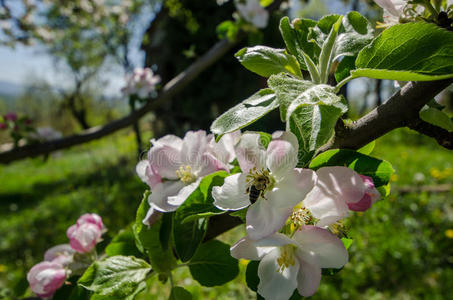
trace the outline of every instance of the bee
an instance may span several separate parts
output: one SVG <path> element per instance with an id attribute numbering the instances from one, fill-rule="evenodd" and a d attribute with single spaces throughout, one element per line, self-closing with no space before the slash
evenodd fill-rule
<path id="1" fill-rule="evenodd" d="M 249 199 L 252 204 L 256 202 L 261 195 L 264 199 L 264 192 L 270 182 L 269 177 L 263 174 L 258 174 L 254 176 L 252 184 L 247 188 L 247 192 L 249 195 Z"/>

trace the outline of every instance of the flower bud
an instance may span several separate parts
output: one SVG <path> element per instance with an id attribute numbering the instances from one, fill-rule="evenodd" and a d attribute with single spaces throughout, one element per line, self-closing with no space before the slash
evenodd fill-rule
<path id="1" fill-rule="evenodd" d="M 104 228 L 101 217 L 96 214 L 83 214 L 77 221 L 77 223 L 68 228 L 67 232 L 67 236 L 70 240 L 71 248 L 80 253 L 90 252 L 101 239 Z"/>
<path id="2" fill-rule="evenodd" d="M 360 201 L 354 203 L 350 202 L 347 203 L 349 209 L 353 211 L 365 211 L 370 208 L 373 203 L 380 199 L 380 193 L 375 189 L 374 184 L 374 183 L 371 177 L 366 176 L 362 175 L 359 174 L 362 179 L 364 184 L 366 187 L 365 193 L 361 199 Z"/>
<path id="3" fill-rule="evenodd" d="M 17 120 L 17 114 L 12 112 L 10 113 L 8 113 L 3 116 L 4 120 L 8 121 L 7 120 L 14 122 Z"/>
<path id="4" fill-rule="evenodd" d="M 0 129 L 6 129 L 7 127 L 8 126 L 4 123 L 1 123 L 0 121 Z"/>
<path id="5" fill-rule="evenodd" d="M 64 268 L 61 264 L 54 262 L 49 262 L 45 261 L 34 265 L 27 275 L 27 279 L 30 285 L 31 290 L 37 295 L 42 298 L 46 298 L 50 297 L 54 294 L 56 290 L 62 286 L 66 279 L 66 272 Z"/>

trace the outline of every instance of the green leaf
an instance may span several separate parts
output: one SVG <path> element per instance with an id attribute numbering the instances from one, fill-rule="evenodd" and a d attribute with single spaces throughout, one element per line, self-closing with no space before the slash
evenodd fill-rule
<path id="1" fill-rule="evenodd" d="M 370 153 L 374 150 L 375 146 L 375 143 L 376 145 L 375 141 L 373 141 L 368 144 L 364 146 L 357 150 L 357 152 L 359 152 L 366 155 L 372 154 Z"/>
<path id="2" fill-rule="evenodd" d="M 123 296 L 118 296 L 108 295 L 106 296 L 98 294 L 93 294 L 90 299 L 91 300 L 134 300 L 136 296 L 147 288 L 147 285 L 145 281 L 142 281 L 133 293 L 125 297 Z M 68 299 L 71 300 L 77 300 L 75 299 Z"/>
<path id="3" fill-rule="evenodd" d="M 420 118 L 424 121 L 444 129 L 450 132 L 453 132 L 453 120 L 449 118 L 447 114 L 446 114 L 442 111 L 438 109 L 430 107 L 426 105 L 420 110 L 419 114 Z"/>
<path id="4" fill-rule="evenodd" d="M 238 51 L 235 55 L 242 65 L 249 70 L 261 76 L 266 77 L 283 72 L 289 73 L 299 77 L 302 77 L 299 64 L 294 56 L 289 54 L 283 49 L 276 49 L 264 46 L 256 46 L 254 47 L 244 48 Z"/>
<path id="5" fill-rule="evenodd" d="M 353 242 L 353 239 L 349 239 L 349 238 L 342 237 L 341 240 L 343 243 L 347 251 L 352 244 Z"/>
<path id="6" fill-rule="evenodd" d="M 153 225 L 149 227 L 143 224 L 142 221 L 146 215 L 146 214 L 149 209 L 149 205 L 147 199 L 150 194 L 148 190 L 144 195 L 143 199 L 137 211 L 136 221 L 133 227 L 134 235 L 135 235 L 137 248 L 143 253 L 147 255 L 154 270 L 159 273 L 165 273 L 173 269 L 176 264 L 176 261 L 173 255 L 170 247 L 164 248 L 161 242 L 161 229 L 163 222 L 163 218 L 156 221 Z"/>
<path id="7" fill-rule="evenodd" d="M 238 261 L 230 255 L 230 246 L 217 240 L 213 240 L 201 245 L 189 263 L 190 272 L 193 278 L 198 281 L 201 285 L 210 287 L 224 284 L 234 279 L 239 273 Z"/>
<path id="8" fill-rule="evenodd" d="M 227 20 L 229 21 L 225 21 L 218 25 L 216 29 L 217 35 L 219 39 L 223 39 L 227 38 L 228 40 L 233 41 L 235 40 L 239 31 L 239 26 L 237 23 Z"/>
<path id="9" fill-rule="evenodd" d="M 322 167 L 329 166 L 346 166 L 354 170 L 358 173 L 372 178 L 376 188 L 387 184 L 390 180 L 391 175 L 395 172 L 392 166 L 389 162 L 366 155 L 352 150 L 341 149 L 335 149 L 333 150 L 329 150 L 315 157 L 310 164 L 310 168 L 316 170 Z"/>
<path id="10" fill-rule="evenodd" d="M 91 291 L 102 296 L 106 296 L 121 297 L 125 298 L 135 293 L 139 287 L 140 283 L 144 281 L 147 275 L 151 270 L 151 266 L 143 260 L 134 257 L 118 256 L 114 256 L 101 261 L 95 261 L 85 272 L 82 277 L 78 280 L 78 284 Z"/>
<path id="11" fill-rule="evenodd" d="M 258 276 L 258 271 L 259 261 L 251 261 L 247 264 L 246 273 L 246 282 L 248 287 L 252 290 L 256 292 L 258 287 L 259 282 L 260 280 Z"/>
<path id="12" fill-rule="evenodd" d="M 192 298 L 192 294 L 184 288 L 176 286 L 172 288 L 169 300 L 191 300 Z"/>
<path id="13" fill-rule="evenodd" d="M 266 7 L 273 3 L 275 1 L 273 0 L 260 0 L 260 5 L 264 7 Z"/>
<path id="14" fill-rule="evenodd" d="M 132 225 L 124 229 L 119 232 L 106 247 L 105 252 L 108 256 L 124 255 L 127 256 L 140 256 L 141 254 L 137 248 L 135 242 L 135 237 L 132 229 Z"/>
<path id="15" fill-rule="evenodd" d="M 212 187 L 222 185 L 225 177 L 230 174 L 224 171 L 219 171 L 203 178 L 199 186 L 177 210 L 174 214 L 173 221 L 173 233 L 175 244 L 175 248 L 179 258 L 184 262 L 189 260 L 193 256 L 204 237 L 207 227 L 207 218 L 187 219 L 193 215 L 203 213 L 224 213 L 213 205 L 213 199 L 211 193 Z"/>
<path id="16" fill-rule="evenodd" d="M 339 16 L 337 21 L 331 26 L 331 29 L 329 34 L 325 40 L 322 45 L 319 61 L 319 66 L 320 82 L 317 83 L 322 83 L 326 84 L 328 82 L 328 78 L 330 73 L 330 68 L 332 63 L 335 56 L 335 49 L 336 41 L 342 20 L 342 16 Z M 318 27 L 319 26 L 322 20 L 318 23 Z"/>
<path id="17" fill-rule="evenodd" d="M 221 135 L 238 130 L 254 122 L 273 110 L 279 105 L 274 93 L 271 89 L 262 89 L 241 103 L 230 109 L 215 120 L 211 126 L 211 131 L 215 134 Z"/>
<path id="18" fill-rule="evenodd" d="M 363 76 L 380 79 L 387 79 L 409 81 L 435 80 L 453 77 L 453 34 L 450 32 L 431 23 L 421 22 L 395 25 L 382 32 L 371 44 L 363 49 L 359 54 L 356 61 L 357 70 L 352 72 L 353 77 Z"/>
<path id="19" fill-rule="evenodd" d="M 308 19 L 294 19 L 291 24 L 288 17 L 283 17 L 280 22 L 280 30 L 282 37 L 289 52 L 296 57 L 302 69 L 307 70 L 303 53 L 307 55 L 316 63 L 320 52 L 320 48 L 317 44 L 312 41 L 309 41 L 308 36 L 310 29 L 315 26 L 318 22 Z"/>

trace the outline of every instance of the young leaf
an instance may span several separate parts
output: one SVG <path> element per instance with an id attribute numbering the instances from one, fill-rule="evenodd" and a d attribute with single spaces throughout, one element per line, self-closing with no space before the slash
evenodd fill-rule
<path id="1" fill-rule="evenodd" d="M 449 118 L 447 114 L 438 109 L 430 107 L 426 105 L 425 105 L 420 112 L 419 115 L 422 120 L 429 123 L 444 129 L 450 132 L 453 132 L 453 120 Z"/>
<path id="2" fill-rule="evenodd" d="M 192 294 L 184 288 L 176 286 L 172 288 L 169 300 L 192 300 Z"/>
<path id="3" fill-rule="evenodd" d="M 372 177 L 375 187 L 385 186 L 390 180 L 391 175 L 395 172 L 392 166 L 389 162 L 366 155 L 352 150 L 341 149 L 333 149 L 320 154 L 313 159 L 310 164 L 310 168 L 316 170 L 322 167 L 329 166 L 346 166 L 354 170 L 360 174 Z"/>
<path id="4" fill-rule="evenodd" d="M 193 278 L 198 281 L 201 285 L 210 287 L 224 284 L 234 279 L 239 273 L 238 261 L 230 255 L 230 246 L 217 240 L 213 240 L 201 245 L 193 257 L 190 261 L 189 266 L 190 272 Z"/>
<path id="5" fill-rule="evenodd" d="M 106 295 L 108 296 L 98 294 L 94 294 L 88 299 L 93 300 L 134 300 L 136 296 L 147 288 L 147 285 L 145 281 L 142 281 L 138 286 L 133 293 L 125 297 L 124 296 L 110 295 Z M 78 298 L 77 298 L 75 299 L 68 299 L 71 300 L 83 300 Z"/>
<path id="6" fill-rule="evenodd" d="M 320 83 L 327 84 L 331 65 L 335 56 L 335 44 L 338 34 L 343 16 L 339 16 L 336 22 L 332 26 L 329 34 L 323 43 L 319 60 L 319 65 Z M 317 24 L 320 25 L 321 21 Z"/>
<path id="7" fill-rule="evenodd" d="M 294 19 L 292 23 L 290 22 L 288 17 L 283 17 L 280 22 L 280 30 L 282 37 L 289 52 L 295 56 L 299 63 L 302 69 L 307 70 L 304 57 L 304 53 L 310 57 L 316 64 L 317 62 L 320 51 L 320 47 L 313 42 L 308 40 L 308 35 L 310 31 L 310 28 L 314 27 L 318 22 L 308 19 Z"/>
<path id="8" fill-rule="evenodd" d="M 263 89 L 253 95 L 239 104 L 230 109 L 215 120 L 211 126 L 211 131 L 215 134 L 221 135 L 238 130 L 256 121 L 271 111 L 278 107 L 278 102 L 274 93 L 271 89 Z"/>
<path id="9" fill-rule="evenodd" d="M 230 174 L 224 171 L 219 171 L 203 178 L 200 185 L 178 209 L 174 214 L 173 221 L 173 233 L 176 251 L 179 257 L 183 262 L 187 261 L 193 256 L 204 237 L 207 227 L 207 219 L 194 219 L 187 218 L 195 214 L 214 212 L 220 212 L 213 204 L 213 199 L 211 193 L 213 186 L 217 186 L 223 184 L 224 178 Z"/>
<path id="10" fill-rule="evenodd" d="M 283 49 L 276 49 L 264 46 L 256 46 L 254 47 L 244 48 L 238 51 L 235 55 L 242 65 L 249 70 L 261 76 L 266 77 L 283 72 L 292 74 L 298 77 L 302 77 L 299 64 L 294 56 L 289 54 Z"/>
<path id="11" fill-rule="evenodd" d="M 136 256 L 136 257 L 141 255 L 140 251 L 137 248 L 135 242 L 135 237 L 131 225 L 126 228 L 122 230 L 117 234 L 106 248 L 105 253 L 109 256 L 123 255 L 128 256 Z"/>
<path id="12" fill-rule="evenodd" d="M 359 54 L 356 61 L 357 70 L 352 72 L 353 77 L 363 76 L 381 79 L 389 79 L 406 81 L 413 80 L 435 80 L 453 77 L 453 34 L 450 32 L 431 23 L 421 22 L 395 25 L 382 32 L 371 44 L 363 49 Z"/>
<path id="13" fill-rule="evenodd" d="M 149 209 L 149 205 L 147 199 L 149 195 L 148 191 L 144 193 L 144 197 L 137 211 L 136 221 L 133 227 L 137 248 L 148 256 L 154 271 L 161 273 L 169 272 L 175 265 L 176 261 L 170 249 L 165 249 L 161 242 L 161 228 L 163 225 L 163 218 L 157 221 L 151 226 L 144 225 L 142 222 L 146 214 Z"/>
<path id="14" fill-rule="evenodd" d="M 95 261 L 85 272 L 82 277 L 78 280 L 78 284 L 91 291 L 103 296 L 123 297 L 123 299 L 135 293 L 139 287 L 140 283 L 144 281 L 147 275 L 151 270 L 151 266 L 144 261 L 134 257 L 118 256 L 114 256 L 101 261 Z"/>

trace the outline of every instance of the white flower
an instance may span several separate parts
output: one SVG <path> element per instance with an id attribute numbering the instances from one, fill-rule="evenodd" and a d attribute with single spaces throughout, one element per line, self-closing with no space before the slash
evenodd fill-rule
<path id="1" fill-rule="evenodd" d="M 148 199 L 150 208 L 143 222 L 150 225 L 155 218 L 155 212 L 170 212 L 176 210 L 192 193 L 199 185 L 203 177 L 219 170 L 229 170 L 229 166 L 226 164 L 213 153 L 211 147 L 215 147 L 210 143 L 212 136 L 207 136 L 205 131 L 188 131 L 183 139 L 172 135 L 165 136 L 157 140 L 150 140 L 153 145 L 148 153 L 148 158 L 138 163 L 136 169 L 137 173 L 142 180 L 150 186 L 151 194 Z M 230 135 L 225 135 L 222 139 L 231 139 Z M 228 161 L 235 159 L 228 154 Z M 225 150 L 221 153 L 226 153 L 229 151 Z M 219 146 L 221 150 L 221 143 Z"/>
<path id="2" fill-rule="evenodd" d="M 315 174 L 312 170 L 295 168 L 297 163 L 298 145 L 297 138 L 290 132 L 276 132 L 266 151 L 261 143 L 260 135 L 255 133 L 244 133 L 236 149 L 236 154 L 242 173 L 235 174 L 226 178 L 222 186 L 213 188 L 212 194 L 214 199 L 214 205 L 223 210 L 238 210 L 249 206 L 246 217 L 246 228 L 249 235 L 252 239 L 260 239 L 280 230 L 292 212 L 293 206 L 299 203 L 312 188 L 315 182 Z"/>
<path id="3" fill-rule="evenodd" d="M 347 217 L 349 210 L 358 211 L 362 211 L 366 210 L 375 202 L 380 198 L 380 194 L 374 187 L 373 180 L 369 177 L 360 175 L 351 169 L 344 167 L 336 166 L 338 167 L 323 167 L 316 171 L 317 181 L 313 189 L 304 200 L 303 204 L 312 214 L 317 220 L 316 226 L 323 227 L 333 224 L 343 218 Z"/>
<path id="4" fill-rule="evenodd" d="M 276 233 L 261 240 L 254 240 L 249 237 L 243 238 L 231 247 L 231 255 L 237 259 L 242 258 L 250 260 L 260 260 L 258 271 L 259 278 L 258 293 L 267 300 L 285 300 L 290 298 L 296 288 L 300 295 L 307 297 L 315 293 L 319 285 L 321 277 L 321 268 L 341 268 L 348 262 L 348 254 L 340 239 L 326 230 L 315 226 L 307 225 L 296 231 L 292 238 Z"/>
<path id="5" fill-rule="evenodd" d="M 152 70 L 149 68 L 136 68 L 131 76 L 127 78 L 127 85 L 122 90 L 123 93 L 128 96 L 131 95 L 137 95 L 139 98 L 144 99 L 148 97 L 151 93 L 155 91 L 156 86 L 161 80 L 160 76 L 154 75 Z"/>
<path id="6" fill-rule="evenodd" d="M 245 4 L 240 3 L 236 1 L 235 3 L 239 13 L 244 19 L 252 24 L 258 28 L 265 28 L 267 25 L 269 17 L 268 11 L 260 5 L 259 0 L 246 0 Z"/>

